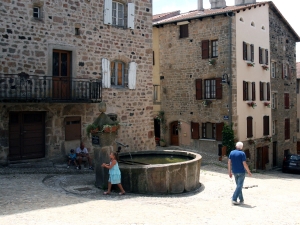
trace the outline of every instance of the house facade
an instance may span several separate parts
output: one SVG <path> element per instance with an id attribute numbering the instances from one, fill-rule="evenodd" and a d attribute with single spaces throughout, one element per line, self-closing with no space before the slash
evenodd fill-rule
<path id="1" fill-rule="evenodd" d="M 288 46 L 294 46 L 299 37 L 281 15 L 276 7 L 272 2 L 236 1 L 234 6 L 226 6 L 226 1 L 211 1 L 211 9 L 203 9 L 201 0 L 197 10 L 175 15 L 171 17 L 158 19 L 153 22 L 153 32 L 160 33 L 153 37 L 159 44 L 159 69 L 161 88 L 161 110 L 165 113 L 168 129 L 164 136 L 170 145 L 177 145 L 190 147 L 218 155 L 222 146 L 222 131 L 224 123 L 231 124 L 235 135 L 235 140 L 243 141 L 246 154 L 252 169 L 267 169 L 280 164 L 283 158 L 285 148 L 292 152 L 296 152 L 296 144 L 293 139 L 296 134 L 296 128 L 291 124 L 288 129 L 291 137 L 287 140 L 281 130 L 277 140 L 273 133 L 273 121 L 272 117 L 278 111 L 289 117 L 291 121 L 296 119 L 294 112 L 295 108 L 283 109 L 273 109 L 272 102 L 272 92 L 283 94 L 284 90 L 277 88 L 278 83 L 284 84 L 288 79 L 271 78 L 271 68 L 273 61 L 287 60 L 291 68 L 295 68 L 295 48 L 288 47 L 280 60 L 272 44 L 271 40 L 278 27 L 284 27 L 283 35 L 287 36 L 289 40 Z M 289 102 L 296 104 L 296 96 L 291 87 Z M 289 79 L 295 86 L 295 78 L 291 73 Z"/>
<path id="2" fill-rule="evenodd" d="M 71 148 L 77 148 L 80 141 L 84 141 L 93 156 L 93 148 L 86 132 L 86 126 L 94 121 L 99 114 L 98 103 L 104 101 L 107 106 L 107 113 L 111 118 L 120 122 L 120 128 L 117 135 L 117 140 L 129 146 L 130 151 L 154 149 L 153 111 L 152 58 L 152 2 L 148 0 L 115 1 L 109 0 L 88 0 L 66 3 L 59 1 L 25 0 L 27 1 L 5 1 L 0 3 L 1 10 L 0 15 L 1 26 L 0 31 L 1 48 L 0 59 L 0 106 L 1 110 L 0 121 L 0 164 L 7 164 L 11 162 L 40 158 L 57 162 L 62 161 Z"/>
<path id="3" fill-rule="evenodd" d="M 296 63 L 297 77 L 297 85 L 296 89 L 297 97 L 297 126 L 296 124 L 297 128 L 297 154 L 300 154 L 300 90 L 299 92 L 300 84 L 300 62 L 298 62 Z"/>

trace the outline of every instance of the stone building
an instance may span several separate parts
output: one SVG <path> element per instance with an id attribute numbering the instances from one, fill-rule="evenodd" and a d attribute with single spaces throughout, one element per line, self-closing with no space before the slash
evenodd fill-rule
<path id="1" fill-rule="evenodd" d="M 77 148 L 81 139 L 93 155 L 93 148 L 86 132 L 86 126 L 94 121 L 99 114 L 97 102 L 103 101 L 107 103 L 107 114 L 121 123 L 116 140 L 129 146 L 129 151 L 154 149 L 153 111 L 152 58 L 152 0 L 81 0 L 77 1 L 8 0 L 0 2 L 0 49 L 0 164 L 7 164 L 16 161 L 41 158 L 55 162 L 62 161 L 71 148 Z"/>
<path id="2" fill-rule="evenodd" d="M 283 108 L 283 99 L 278 100 L 278 107 L 274 108 L 273 92 L 282 98 L 284 92 L 289 92 L 289 98 L 285 98 L 291 106 L 296 104 L 295 83 L 295 43 L 300 41 L 299 37 L 272 2 L 240 1 L 236 0 L 234 6 L 227 6 L 225 1 L 211 0 L 211 9 L 203 9 L 202 1 L 198 0 L 198 10 L 173 15 L 163 14 L 154 16 L 153 29 L 154 37 L 153 42 L 155 61 L 154 69 L 159 64 L 153 75 L 160 78 L 161 96 L 161 109 L 165 114 L 166 119 L 167 131 L 163 136 L 170 145 L 186 146 L 205 151 L 218 155 L 222 146 L 222 131 L 224 123 L 232 124 L 236 140 L 244 141 L 244 148 L 252 169 L 267 169 L 281 164 L 285 150 L 292 152 L 296 151 L 295 139 L 296 135 L 296 107 Z M 283 62 L 289 65 L 288 76 L 279 76 Z M 286 121 L 286 132 L 282 131 L 283 121 Z M 270 75 L 275 69 L 277 74 L 274 78 Z M 286 118 L 278 118 L 274 123 L 277 114 Z M 271 42 L 280 37 L 282 38 L 275 43 Z M 281 34 L 278 33 L 281 28 Z"/>
<path id="3" fill-rule="evenodd" d="M 300 62 L 298 62 L 296 63 L 297 75 L 297 85 L 296 89 L 297 95 L 297 154 L 299 154 L 300 156 L 300 90 L 299 92 L 300 84 Z"/>

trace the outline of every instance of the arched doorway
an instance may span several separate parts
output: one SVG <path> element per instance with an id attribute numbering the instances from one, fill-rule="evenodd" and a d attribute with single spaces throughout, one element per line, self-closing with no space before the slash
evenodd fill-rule
<path id="1" fill-rule="evenodd" d="M 172 145 L 179 146 L 179 142 L 178 129 L 178 121 L 175 121 L 171 123 L 170 126 L 170 144 Z"/>

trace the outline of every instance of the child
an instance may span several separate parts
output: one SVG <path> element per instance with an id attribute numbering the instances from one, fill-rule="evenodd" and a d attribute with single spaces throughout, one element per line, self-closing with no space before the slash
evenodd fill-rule
<path id="1" fill-rule="evenodd" d="M 119 188 L 122 191 L 118 194 L 120 195 L 124 195 L 125 193 L 125 192 L 121 184 L 121 173 L 118 164 L 118 153 L 114 152 L 110 154 L 110 160 L 111 160 L 110 164 L 106 164 L 104 163 L 103 162 L 102 167 L 109 169 L 109 174 L 108 187 L 108 191 L 103 193 L 105 194 L 103 195 L 109 195 L 111 191 L 112 184 L 117 184 Z"/>
<path id="2" fill-rule="evenodd" d="M 73 148 L 72 150 L 71 148 L 70 152 L 69 157 L 68 155 L 69 159 L 67 168 L 69 168 L 71 162 L 73 162 L 75 164 L 76 168 L 76 169 L 80 169 L 79 168 L 76 162 L 76 155 Z"/>

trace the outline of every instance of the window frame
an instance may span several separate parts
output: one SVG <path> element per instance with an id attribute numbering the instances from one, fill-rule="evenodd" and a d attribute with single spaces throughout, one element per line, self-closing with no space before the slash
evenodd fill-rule
<path id="1" fill-rule="evenodd" d="M 271 108 L 273 109 L 277 109 L 278 105 L 278 101 L 277 92 L 272 92 L 271 104 Z"/>
<path id="2" fill-rule="evenodd" d="M 188 25 L 190 24 L 182 24 L 184 25 L 179 25 L 179 35 L 180 33 L 179 37 L 180 39 L 183 38 L 188 38 L 189 36 L 189 27 Z"/>
<path id="3" fill-rule="evenodd" d="M 112 26 L 123 27 L 125 27 L 125 4 L 122 3 L 117 1 L 112 1 L 111 12 L 112 14 L 111 13 L 112 19 Z M 119 12 L 119 5 L 122 5 L 123 8 L 122 13 L 123 13 L 122 17 L 123 18 L 118 18 L 120 17 Z M 120 25 L 119 23 L 120 19 L 121 19 L 122 23 Z M 115 10 L 114 8 L 114 3 L 116 6 Z M 115 12 L 115 17 L 114 16 L 114 10 Z M 115 19 L 115 23 L 114 24 L 114 19 Z"/>
<path id="4" fill-rule="evenodd" d="M 217 130 L 217 123 L 207 122 L 206 123 L 202 123 L 202 139 L 212 140 L 216 140 L 217 141 L 216 139 L 217 133 L 216 134 Z M 210 133 L 211 137 L 206 137 L 208 136 L 207 133 L 207 129 L 208 131 L 207 126 L 209 124 L 211 124 L 211 129 L 212 133 L 211 134 Z"/>
<path id="5" fill-rule="evenodd" d="M 272 135 L 276 135 L 277 121 L 278 120 L 273 120 L 272 123 Z"/>
<path id="6" fill-rule="evenodd" d="M 276 62 L 271 62 L 271 78 L 276 78 Z"/>
<path id="7" fill-rule="evenodd" d="M 211 57 L 213 58 L 217 58 L 218 56 L 218 41 L 217 39 L 215 40 L 211 40 Z"/>
<path id="8" fill-rule="evenodd" d="M 36 19 L 41 19 L 41 7 L 37 6 L 33 6 L 33 18 Z M 35 9 L 39 10 L 37 11 L 39 12 L 35 12 Z M 34 15 L 37 14 L 37 16 Z"/>
<path id="9" fill-rule="evenodd" d="M 110 68 L 111 72 L 111 78 L 110 76 L 111 82 L 111 86 L 118 87 L 125 87 L 125 63 L 121 61 L 117 60 L 113 61 L 112 60 Z M 118 84 L 118 76 L 115 74 L 118 74 L 118 64 L 121 64 L 122 66 L 122 84 Z M 114 69 L 112 69 L 112 67 L 114 64 Z M 113 81 L 114 79 L 114 83 Z"/>
<path id="10" fill-rule="evenodd" d="M 204 98 L 207 99 L 216 99 L 216 79 L 205 79 L 204 82 Z M 206 84 L 210 83 L 209 84 L 209 85 Z"/>

